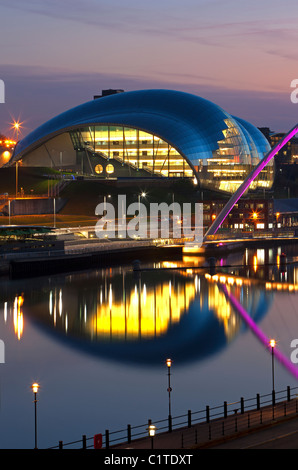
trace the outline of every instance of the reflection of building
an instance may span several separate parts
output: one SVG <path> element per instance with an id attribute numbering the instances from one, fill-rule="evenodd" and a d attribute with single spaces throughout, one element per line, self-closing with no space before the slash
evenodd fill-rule
<path id="1" fill-rule="evenodd" d="M 266 314 L 272 299 L 272 291 L 258 286 L 258 281 L 222 273 L 212 277 L 192 269 L 182 269 L 186 266 L 181 262 L 181 267 L 167 263 L 158 263 L 152 271 L 142 271 L 140 278 L 127 269 L 108 269 L 52 278 L 50 285 L 46 278 L 36 278 L 36 283 L 22 283 L 24 294 L 20 297 L 15 293 L 16 285 L 9 284 L 4 307 L 4 319 L 8 326 L 12 326 L 16 334 L 20 339 L 23 331 L 23 311 L 28 323 L 33 320 L 35 326 L 52 335 L 64 343 L 102 357 L 109 357 L 121 362 L 125 361 L 160 365 L 171 352 L 176 361 L 188 362 L 213 355 L 234 339 L 241 331 L 243 323 L 219 287 L 223 283 L 227 285 L 256 322 L 260 321 Z M 177 267 L 175 270 L 159 269 Z"/>
<path id="2" fill-rule="evenodd" d="M 204 187 L 232 193 L 270 149 L 268 142 L 261 132 L 248 122 L 232 116 L 212 102 L 190 94 L 166 90 L 151 90 L 128 92 L 120 90 L 107 90 L 101 97 L 72 109 L 52 119 L 31 133 L 17 144 L 15 152 L 10 164 L 21 160 L 24 166 L 43 166 L 72 171 L 105 179 L 116 178 L 188 178 Z M 252 182 L 250 189 L 270 188 L 273 181 L 273 165 L 268 165 L 260 173 L 257 179 Z"/>
<path id="3" fill-rule="evenodd" d="M 96 312 L 87 327 L 91 329 L 90 333 L 98 335 L 102 337 L 125 338 L 129 340 L 159 336 L 166 333 L 170 325 L 178 323 L 192 301 L 194 300 L 196 291 L 194 282 L 185 280 L 185 281 L 174 284 L 169 280 L 153 286 L 145 283 L 136 283 L 133 289 L 128 289 L 125 293 L 125 299 L 115 298 L 115 292 L 112 284 L 109 284 L 106 298 L 102 289 L 99 291 L 99 299 Z"/>
<path id="4" fill-rule="evenodd" d="M 83 275 L 72 276 L 70 284 L 66 284 L 62 287 L 50 287 L 47 294 L 42 290 L 34 293 L 33 298 L 35 307 L 31 304 L 30 315 L 36 310 L 36 315 L 40 318 L 42 312 L 43 320 L 60 330 L 65 330 L 68 334 L 77 335 L 94 341 L 123 342 L 134 343 L 138 341 L 146 341 L 166 337 L 175 328 L 179 328 L 186 322 L 191 310 L 195 312 L 198 322 L 204 321 L 204 316 L 202 312 L 206 312 L 222 326 L 226 338 L 232 339 L 239 330 L 239 323 L 233 310 L 214 280 L 204 276 L 199 276 L 194 270 L 179 270 L 178 264 L 174 274 L 163 270 L 161 275 L 155 272 L 142 272 L 141 278 L 135 278 L 132 273 L 127 272 L 119 273 L 110 276 L 110 271 L 103 271 L 88 279 L 88 289 Z M 258 289 L 253 293 L 246 288 L 242 291 L 243 281 L 226 275 L 225 282 L 235 288 L 246 306 L 254 298 L 256 303 L 259 295 Z M 169 263 L 161 263 L 161 267 L 170 268 L 174 266 Z M 82 281 L 74 286 L 75 279 Z M 223 276 L 219 276 L 219 282 L 223 281 Z"/>

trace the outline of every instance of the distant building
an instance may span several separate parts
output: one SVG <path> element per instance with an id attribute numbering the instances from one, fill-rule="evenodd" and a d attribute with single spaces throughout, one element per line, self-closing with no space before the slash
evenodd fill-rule
<path id="1" fill-rule="evenodd" d="M 274 203 L 273 199 L 261 199 L 240 199 L 229 214 L 222 224 L 221 229 L 228 229 L 229 231 L 250 232 L 266 230 L 270 230 L 274 228 L 274 223 L 275 219 L 274 212 Z M 226 201 L 218 200 L 211 201 L 204 201 L 203 206 L 203 223 L 205 228 L 208 228 L 218 215 L 226 203 Z"/>
<path id="2" fill-rule="evenodd" d="M 115 94 L 122 93 L 125 91 L 121 89 L 108 89 L 106 90 L 102 90 L 102 94 L 100 95 L 95 95 L 94 98 L 95 99 L 101 98 L 107 96 L 109 96 Z"/>
<path id="3" fill-rule="evenodd" d="M 275 159 L 278 165 L 287 164 L 293 164 L 298 163 L 298 138 L 293 138 L 275 155 Z M 267 139 L 271 147 L 275 146 L 285 135 L 285 133 L 275 133 L 271 131 L 268 127 L 259 128 L 259 129 Z"/>
<path id="4" fill-rule="evenodd" d="M 290 198 L 288 199 L 276 199 L 274 202 L 274 209 L 276 221 L 277 228 L 290 227 L 298 227 L 298 198 Z"/>

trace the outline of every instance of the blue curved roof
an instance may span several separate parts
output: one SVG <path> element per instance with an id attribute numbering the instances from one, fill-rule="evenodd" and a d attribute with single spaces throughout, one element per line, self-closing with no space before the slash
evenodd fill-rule
<path id="1" fill-rule="evenodd" d="M 103 124 L 127 126 L 140 129 L 157 136 L 169 143 L 188 160 L 192 166 L 198 165 L 200 159 L 212 158 L 212 152 L 218 149 L 218 142 L 224 138 L 223 130 L 227 129 L 226 119 L 230 120 L 239 129 L 239 133 L 244 140 L 243 144 L 249 147 L 242 125 L 246 128 L 248 133 L 254 133 L 253 140 L 257 133 L 253 130 L 255 126 L 246 127 L 216 104 L 197 96 L 183 92 L 168 90 L 141 90 L 121 93 L 107 96 L 87 102 L 69 110 L 51 119 L 29 134 L 17 144 L 12 161 L 19 159 L 51 138 L 69 130 L 87 125 Z M 260 149 L 264 144 L 257 144 Z"/>
<path id="2" fill-rule="evenodd" d="M 234 118 L 247 132 L 252 140 L 253 144 L 254 144 L 259 155 L 264 155 L 271 149 L 270 145 L 268 141 L 260 130 L 256 127 L 247 121 L 241 118 L 235 117 L 234 115 Z"/>

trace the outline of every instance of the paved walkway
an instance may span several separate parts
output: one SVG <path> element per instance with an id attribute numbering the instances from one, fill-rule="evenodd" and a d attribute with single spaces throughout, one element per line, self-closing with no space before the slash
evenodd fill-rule
<path id="1" fill-rule="evenodd" d="M 242 414 L 236 413 L 227 417 L 213 420 L 208 423 L 203 423 L 173 430 L 173 432 L 157 433 L 153 439 L 148 437 L 131 441 L 131 443 L 126 443 L 109 448 L 114 449 L 191 449 L 214 448 L 240 448 L 251 447 L 262 444 L 266 446 L 266 441 L 272 445 L 274 435 L 278 440 L 287 435 L 297 439 L 297 448 L 298 446 L 298 402 L 295 398 L 291 400 L 279 403 L 274 406 L 270 405 L 257 410 L 246 411 Z"/>

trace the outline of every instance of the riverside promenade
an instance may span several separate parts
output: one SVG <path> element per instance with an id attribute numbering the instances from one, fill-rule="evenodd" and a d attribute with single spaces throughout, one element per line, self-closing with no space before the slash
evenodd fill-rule
<path id="1" fill-rule="evenodd" d="M 58 445 L 49 448 L 54 449 L 100 449 L 111 452 L 142 450 L 162 450 L 174 451 L 186 449 L 190 450 L 226 448 L 233 449 L 262 447 L 263 448 L 279 448 L 279 445 L 288 446 L 282 448 L 298 448 L 298 387 L 288 387 L 284 390 L 263 395 L 257 394 L 254 398 L 242 399 L 236 402 L 226 403 L 212 407 L 207 406 L 203 409 L 193 412 L 189 410 L 186 414 L 178 416 L 170 416 L 164 419 L 154 421 L 150 419 L 145 423 L 134 426 L 128 425 L 122 429 L 110 431 L 98 430 L 99 434 L 88 437 L 84 434 L 81 439 L 71 442 L 59 441 Z M 156 429 L 155 437 L 149 437 L 148 430 L 150 425 L 154 425 Z"/>
<path id="2" fill-rule="evenodd" d="M 184 427 L 168 432 L 157 434 L 152 438 L 148 437 L 140 439 L 134 440 L 132 442 L 110 447 L 111 450 L 116 449 L 152 449 L 156 450 L 160 449 L 175 450 L 190 449 L 188 450 L 211 449 L 298 449 L 298 401 L 297 398 L 276 403 L 274 406 L 270 405 L 263 407 L 259 410 L 251 410 L 239 414 L 239 410 L 233 414 L 226 417 L 213 420 L 209 423 L 202 423 L 188 427 Z"/>

